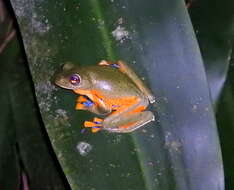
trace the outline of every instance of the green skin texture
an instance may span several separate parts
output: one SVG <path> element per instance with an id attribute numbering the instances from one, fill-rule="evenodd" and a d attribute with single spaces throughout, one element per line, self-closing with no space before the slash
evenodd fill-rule
<path id="1" fill-rule="evenodd" d="M 73 91 L 80 90 L 89 91 L 94 90 L 102 93 L 105 98 L 112 99 L 125 98 L 132 97 L 136 97 L 137 101 L 131 105 L 127 108 L 115 114 L 108 115 L 103 121 L 102 125 L 102 129 L 106 130 L 110 132 L 122 133 L 126 133 L 131 132 L 139 128 L 149 122 L 154 120 L 154 114 L 150 111 L 145 111 L 132 114 L 126 114 L 132 111 L 138 107 L 141 106 L 147 107 L 149 103 L 154 103 L 154 97 L 150 91 L 142 82 L 132 69 L 125 63 L 121 61 L 118 61 L 117 64 L 125 70 L 122 73 L 119 68 L 114 68 L 109 65 L 98 65 L 82 67 L 73 65 L 69 63 L 64 65 L 62 71 L 55 74 L 55 84 L 63 88 L 73 90 Z M 109 114 L 114 110 L 108 106 L 105 101 L 98 97 L 98 104 L 90 107 L 86 107 L 85 109 L 94 113 L 99 114 Z M 80 76 L 80 83 L 75 85 L 70 82 L 70 79 L 73 74 Z M 94 100 L 93 95 L 87 94 L 81 94 L 88 96 L 93 102 Z M 128 128 L 120 128 L 119 126 L 127 125 L 130 124 Z M 102 61 L 102 63 L 109 64 L 105 61 Z"/>

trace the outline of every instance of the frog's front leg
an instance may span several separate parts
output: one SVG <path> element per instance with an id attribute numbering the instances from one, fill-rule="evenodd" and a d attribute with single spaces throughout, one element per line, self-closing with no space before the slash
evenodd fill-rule
<path id="1" fill-rule="evenodd" d="M 91 101 L 88 97 L 81 95 L 77 98 L 76 110 L 89 110 L 90 108 L 95 106 L 93 101 Z"/>
<path id="2" fill-rule="evenodd" d="M 149 122 L 154 120 L 154 116 L 152 112 L 150 111 L 144 111 L 148 104 L 148 100 L 147 99 L 143 99 L 139 100 L 130 106 L 121 109 L 117 111 L 105 118 L 102 124 L 103 129 L 109 131 L 109 132 L 122 133 L 126 133 L 131 132 L 139 128 Z"/>
<path id="3" fill-rule="evenodd" d="M 110 113 L 111 110 L 104 105 L 106 104 L 101 104 L 97 103 L 100 101 L 95 102 L 90 99 L 86 96 L 80 95 L 77 99 L 76 109 L 79 110 L 87 110 L 93 113 L 101 115 Z"/>
<path id="4" fill-rule="evenodd" d="M 102 61 L 97 64 L 103 66 L 107 65 L 111 66 L 115 68 L 117 68 L 122 72 L 126 74 L 136 85 L 145 95 L 149 100 L 150 103 L 154 103 L 155 102 L 155 98 L 153 94 L 151 92 L 145 85 L 142 81 L 130 67 L 124 62 L 120 60 L 115 63 L 109 62 L 111 61 L 102 60 Z"/>

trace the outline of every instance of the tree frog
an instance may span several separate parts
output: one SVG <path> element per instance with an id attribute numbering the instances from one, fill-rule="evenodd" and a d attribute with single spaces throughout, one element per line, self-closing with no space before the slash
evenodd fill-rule
<path id="1" fill-rule="evenodd" d="M 77 66 L 70 63 L 64 64 L 61 71 L 56 73 L 55 78 L 55 84 L 63 88 L 71 90 L 80 95 L 77 99 L 76 110 L 87 110 L 100 115 L 108 115 L 103 119 L 95 117 L 92 121 L 84 121 L 84 127 L 90 127 L 92 132 L 96 132 L 100 130 L 105 130 L 116 133 L 126 133 L 131 132 L 154 120 L 154 114 L 150 111 L 145 111 L 148 105 L 155 102 L 155 98 L 151 92 L 143 83 L 133 70 L 123 61 L 112 62 L 104 60 L 95 65 L 91 66 Z"/>

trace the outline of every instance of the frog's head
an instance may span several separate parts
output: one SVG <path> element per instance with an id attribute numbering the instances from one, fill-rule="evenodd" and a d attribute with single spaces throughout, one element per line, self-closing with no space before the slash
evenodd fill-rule
<path id="1" fill-rule="evenodd" d="M 62 66 L 62 72 L 61 70 L 56 73 L 54 79 L 54 81 L 56 85 L 66 89 L 72 89 L 70 90 L 81 89 L 85 89 L 89 88 L 90 84 L 88 74 L 87 76 L 86 72 L 83 72 L 83 69 L 75 65 L 70 63 L 67 63 Z"/>

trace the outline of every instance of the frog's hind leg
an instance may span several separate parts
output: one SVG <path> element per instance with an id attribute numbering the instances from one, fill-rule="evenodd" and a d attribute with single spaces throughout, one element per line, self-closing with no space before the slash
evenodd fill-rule
<path id="1" fill-rule="evenodd" d="M 130 115 L 124 117 L 123 119 L 119 120 L 113 120 L 111 123 L 112 126 L 119 125 L 119 127 L 115 128 L 117 127 L 112 128 L 114 127 L 104 128 L 104 129 L 110 132 L 119 133 L 128 133 L 133 131 L 150 122 L 155 120 L 153 113 L 150 111 L 145 111 L 143 112 L 136 113 L 132 114 L 128 114 Z"/>
<path id="2" fill-rule="evenodd" d="M 102 60 L 102 61 L 98 63 L 98 65 L 103 66 L 111 66 L 111 67 L 119 69 L 120 68 L 118 64 L 116 63 L 114 63 L 110 61 Z"/>
<path id="3" fill-rule="evenodd" d="M 127 75 L 136 85 L 144 94 L 149 100 L 150 103 L 154 103 L 155 102 L 155 98 L 151 91 L 148 89 L 142 81 L 137 75 L 131 67 L 130 67 L 124 62 L 120 60 L 114 63 L 113 63 L 109 61 L 103 60 L 102 61 L 98 63 L 98 65 L 105 66 L 111 66 L 115 68 L 117 68 L 123 73 Z"/>
<path id="4" fill-rule="evenodd" d="M 155 98 L 151 91 L 148 89 L 142 81 L 137 75 L 131 67 L 130 67 L 124 62 L 120 60 L 115 63 L 119 66 L 119 70 L 127 75 L 136 85 L 144 94 L 148 99 L 150 103 L 154 103 L 155 102 Z"/>
<path id="5" fill-rule="evenodd" d="M 125 133 L 130 132 L 144 125 L 149 122 L 154 120 L 154 116 L 152 112 L 148 111 L 144 111 L 148 105 L 148 101 L 147 97 L 142 99 L 137 99 L 131 103 L 131 105 L 126 106 L 117 110 L 104 119 L 103 124 L 103 129 L 110 131 L 108 132 Z"/>

